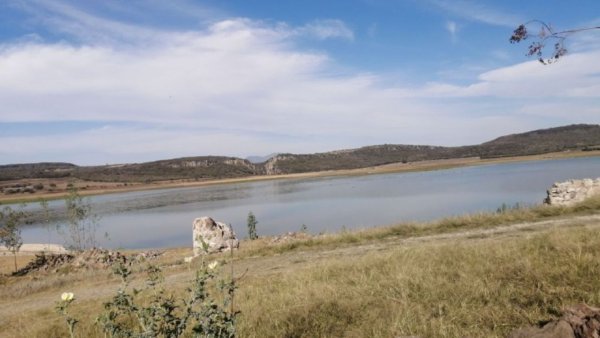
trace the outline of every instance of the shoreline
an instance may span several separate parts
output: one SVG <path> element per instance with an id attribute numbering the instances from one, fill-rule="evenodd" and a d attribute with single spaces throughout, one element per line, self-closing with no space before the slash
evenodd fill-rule
<path id="1" fill-rule="evenodd" d="M 64 246 L 58 244 L 48 243 L 24 243 L 21 247 L 19 251 L 17 252 L 17 256 L 32 256 L 38 253 L 43 252 L 54 254 L 70 253 Z M 0 245 L 0 256 L 13 256 L 12 252 L 5 247 Z"/>
<path id="2" fill-rule="evenodd" d="M 180 188 L 186 188 L 274 180 L 319 178 L 370 175 L 441 170 L 456 168 L 495 164 L 525 162 L 560 159 L 600 157 L 600 151 L 566 151 L 534 155 L 516 156 L 486 159 L 475 157 L 452 159 L 433 160 L 405 163 L 394 163 L 371 167 L 352 169 L 333 170 L 314 172 L 287 174 L 253 176 L 222 179 L 214 179 L 203 181 L 182 180 L 178 181 L 161 181 L 150 183 L 105 183 L 113 187 L 81 189 L 77 192 L 83 196 L 90 196 L 141 191 Z M 68 191 L 30 195 L 16 197 L 12 195 L 0 195 L 0 203 L 7 204 L 34 202 L 44 199 L 49 200 L 61 199 L 68 195 Z M 77 181 L 83 184 L 87 181 Z"/>

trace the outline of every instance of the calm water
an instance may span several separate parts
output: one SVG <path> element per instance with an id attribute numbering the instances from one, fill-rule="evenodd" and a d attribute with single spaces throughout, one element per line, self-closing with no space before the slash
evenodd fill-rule
<path id="1" fill-rule="evenodd" d="M 270 235 L 299 230 L 304 223 L 312 233 L 392 224 L 405 221 L 426 220 L 478 211 L 493 211 L 504 203 L 511 205 L 516 203 L 529 204 L 541 203 L 547 190 L 554 182 L 575 178 L 600 177 L 600 157 L 491 165 L 424 172 L 375 175 L 355 177 L 281 180 L 192 188 L 183 188 L 104 195 L 89 198 L 95 213 L 99 215 L 98 236 L 108 232 L 110 239 L 100 239 L 101 246 L 135 248 L 182 246 L 191 245 L 191 227 L 194 217 L 209 216 L 232 225 L 239 237 L 246 237 L 246 216 L 251 210 L 259 221 L 257 228 L 259 235 Z M 33 225 L 22 230 L 25 242 L 51 242 L 63 244 L 61 238 L 37 225 Z M 64 207 L 64 201 L 53 201 L 49 206 L 59 214 Z"/>

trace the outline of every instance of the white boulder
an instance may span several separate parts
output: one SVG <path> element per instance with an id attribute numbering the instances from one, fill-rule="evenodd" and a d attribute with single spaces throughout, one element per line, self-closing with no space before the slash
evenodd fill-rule
<path id="1" fill-rule="evenodd" d="M 219 252 L 239 247 L 239 243 L 231 226 L 222 222 L 218 222 L 209 217 L 201 217 L 195 219 L 193 223 L 193 248 L 194 256 L 199 256 L 206 252 L 211 253 Z"/>

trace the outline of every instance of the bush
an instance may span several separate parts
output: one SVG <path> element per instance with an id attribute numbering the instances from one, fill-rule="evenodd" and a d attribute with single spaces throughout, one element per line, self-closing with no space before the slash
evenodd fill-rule
<path id="1" fill-rule="evenodd" d="M 21 227 L 26 221 L 29 216 L 30 215 L 23 210 L 24 204 L 20 210 L 13 209 L 9 206 L 6 206 L 0 210 L 0 244 L 4 245 L 9 251 L 13 253 L 14 259 L 14 263 L 15 273 L 18 269 L 17 264 L 17 253 L 24 242 L 21 235 Z"/>
<path id="2" fill-rule="evenodd" d="M 67 224 L 58 228 L 62 235 L 66 237 L 68 243 L 68 247 L 79 251 L 96 246 L 96 229 L 98 221 L 98 217 L 92 212 L 92 208 L 88 201 L 83 199 L 75 188 L 69 188 L 69 194 L 65 199 L 67 218 Z"/>
<path id="3" fill-rule="evenodd" d="M 256 218 L 252 212 L 250 211 L 248 214 L 247 221 L 248 235 L 250 240 L 256 240 L 258 237 L 256 229 L 257 222 Z"/>
<path id="4" fill-rule="evenodd" d="M 145 287 L 140 290 L 134 289 L 130 292 L 129 277 L 132 272 L 128 266 L 121 262 L 113 268 L 115 274 L 121 277 L 122 283 L 116 295 L 109 301 L 104 304 L 104 312 L 97 317 L 96 323 L 104 333 L 105 337 L 179 337 L 184 336 L 226 338 L 236 337 L 235 319 L 239 313 L 234 311 L 233 306 L 234 292 L 236 288 L 233 278 L 229 281 L 222 280 L 211 283 L 216 277 L 217 262 L 213 262 L 205 266 L 203 261 L 201 269 L 197 273 L 191 287 L 186 288 L 187 297 L 178 299 L 162 287 L 163 277 L 159 267 L 151 265 L 146 268 L 147 277 Z M 57 305 L 57 310 L 65 319 L 72 337 L 74 337 L 75 326 L 79 321 L 68 313 L 68 308 L 74 299 L 73 293 L 63 293 L 61 300 Z M 222 301 L 217 301 L 208 290 L 215 286 L 224 296 Z"/>

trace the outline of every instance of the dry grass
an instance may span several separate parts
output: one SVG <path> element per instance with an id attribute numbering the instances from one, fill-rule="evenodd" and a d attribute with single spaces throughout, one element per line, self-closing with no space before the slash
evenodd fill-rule
<path id="1" fill-rule="evenodd" d="M 11 253 L 0 253 L 0 275 L 5 274 L 9 274 L 14 272 L 14 258 Z M 25 266 L 35 256 L 31 255 L 18 255 L 17 258 L 17 266 L 19 269 Z"/>
<path id="2" fill-rule="evenodd" d="M 389 337 L 416 335 L 426 337 L 503 337 L 512 329 L 556 316 L 564 305 L 581 302 L 600 305 L 600 234 L 597 229 L 552 230 L 532 237 L 454 241 L 399 248 L 384 252 L 374 252 L 358 259 L 336 258 L 316 263 L 312 266 L 289 273 L 257 277 L 245 281 L 240 285 L 239 302 L 243 316 L 240 322 L 240 334 L 247 337 Z"/>
<path id="3" fill-rule="evenodd" d="M 596 213 L 600 210 L 600 197 L 571 208 L 538 208 L 513 210 L 497 214 L 481 214 L 441 220 L 434 223 L 406 225 L 329 235 L 277 245 L 268 244 L 268 239 L 242 243 L 242 248 L 236 255 L 235 267 L 237 277 L 247 272 L 240 282 L 235 304 L 243 312 L 237 323 L 241 337 L 388 337 L 417 335 L 424 337 L 504 337 L 513 328 L 556 317 L 564 305 L 581 302 L 600 306 L 600 224 L 595 220 L 582 225 L 567 220 L 561 223 L 563 228 L 546 227 L 499 234 L 489 237 L 473 235 L 410 243 L 402 240 L 416 236 L 489 228 L 495 225 Z M 73 311 L 81 321 L 79 328 L 80 337 L 103 337 L 93 322 L 102 309 L 102 303 L 115 294 L 119 283 L 107 270 L 5 278 L 0 283 L 0 337 L 57 337 L 67 335 L 66 327 L 52 308 L 62 291 L 73 291 L 78 299 L 73 305 Z M 190 249 L 172 249 L 161 257 L 159 263 L 165 272 L 167 289 L 180 293 L 188 284 L 199 261 L 190 265 L 182 264 L 181 259 L 190 253 Z M 226 263 L 229 255 L 218 255 L 210 258 Z M 134 278 L 138 284 L 144 278 L 138 271 Z"/>

